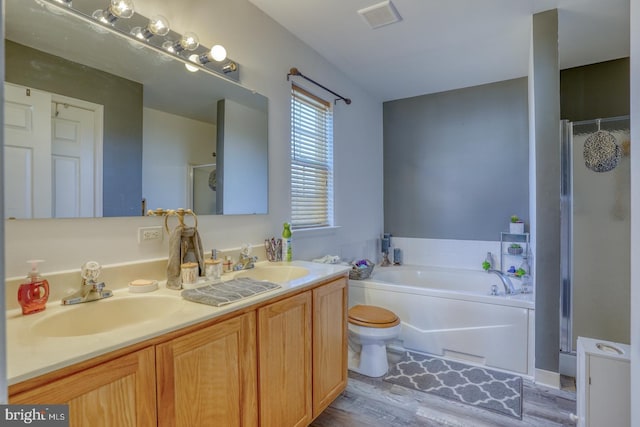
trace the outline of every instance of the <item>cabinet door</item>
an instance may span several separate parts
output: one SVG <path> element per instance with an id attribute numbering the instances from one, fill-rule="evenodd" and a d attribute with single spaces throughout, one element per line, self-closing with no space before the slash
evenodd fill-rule
<path id="1" fill-rule="evenodd" d="M 311 385 L 311 292 L 309 291 L 271 304 L 258 310 L 259 379 L 260 413 L 261 427 L 284 427 L 305 426 L 309 424 L 312 418 Z"/>
<path id="2" fill-rule="evenodd" d="M 90 426 L 94 427 L 147 426 L 156 426 L 155 369 L 155 360 L 153 347 L 144 349 L 54 381 L 40 387 L 11 396 L 9 400 L 11 404 L 69 404 L 69 425 L 79 427 Z"/>
<path id="3" fill-rule="evenodd" d="M 588 384 L 587 426 L 595 427 L 604 426 L 630 426 L 630 401 L 629 397 L 630 389 L 630 366 L 628 360 L 618 360 L 600 356 L 587 355 Z"/>
<path id="4" fill-rule="evenodd" d="M 159 426 L 181 426 L 190 427 L 218 425 L 228 427 L 258 426 L 257 416 L 255 318 L 255 314 L 251 312 L 186 335 L 156 346 L 158 394 L 158 412 Z"/>
<path id="5" fill-rule="evenodd" d="M 313 417 L 317 417 L 345 388 L 347 383 L 347 294 L 346 279 L 344 278 L 313 290 Z"/>

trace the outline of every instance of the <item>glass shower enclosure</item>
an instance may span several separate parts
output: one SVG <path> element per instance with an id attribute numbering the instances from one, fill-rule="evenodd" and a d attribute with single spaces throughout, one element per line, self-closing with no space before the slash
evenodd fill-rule
<path id="1" fill-rule="evenodd" d="M 575 122 L 563 121 L 561 154 L 562 162 L 561 207 L 562 256 L 561 317 L 560 321 L 561 353 L 575 353 L 577 337 L 581 336 L 629 344 L 630 338 L 630 121 L 628 116 Z"/>

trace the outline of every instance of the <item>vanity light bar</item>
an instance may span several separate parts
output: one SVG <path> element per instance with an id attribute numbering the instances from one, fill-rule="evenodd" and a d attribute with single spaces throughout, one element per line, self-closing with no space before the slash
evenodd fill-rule
<path id="1" fill-rule="evenodd" d="M 75 15 L 84 20 L 98 25 L 105 30 L 136 41 L 165 55 L 170 55 L 194 68 L 208 71 L 236 82 L 239 82 L 239 67 L 237 63 L 226 56 L 226 49 L 220 45 L 215 45 L 210 49 L 200 44 L 197 35 L 191 32 L 186 32 L 182 35 L 171 30 L 168 21 L 159 14 L 150 19 L 136 12 L 133 5 L 133 0 L 109 0 L 108 8 L 95 10 L 87 10 L 95 8 L 95 1 L 79 0 L 37 0 L 37 1 L 50 4 Z M 191 58 L 196 55 L 197 61 Z"/>

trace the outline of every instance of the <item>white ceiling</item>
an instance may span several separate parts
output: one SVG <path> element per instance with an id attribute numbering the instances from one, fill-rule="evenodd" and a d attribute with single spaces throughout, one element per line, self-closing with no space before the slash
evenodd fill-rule
<path id="1" fill-rule="evenodd" d="M 403 21 L 372 30 L 357 11 L 382 0 L 248 0 L 322 55 L 370 93 L 384 101 L 476 85 L 524 76 L 528 74 L 531 21 L 532 14 L 555 8 L 559 10 L 559 52 L 561 69 L 629 56 L 629 0 L 392 0 Z M 313 70 L 300 69 L 302 73 L 313 77 Z"/>

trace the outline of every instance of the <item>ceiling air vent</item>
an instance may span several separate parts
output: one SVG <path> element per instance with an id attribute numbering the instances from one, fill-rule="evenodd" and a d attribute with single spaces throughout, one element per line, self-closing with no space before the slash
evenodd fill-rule
<path id="1" fill-rule="evenodd" d="M 386 0 L 377 4 L 358 10 L 358 12 L 364 19 L 372 29 L 375 29 L 383 26 L 401 21 L 401 17 L 393 4 L 390 0 Z"/>

